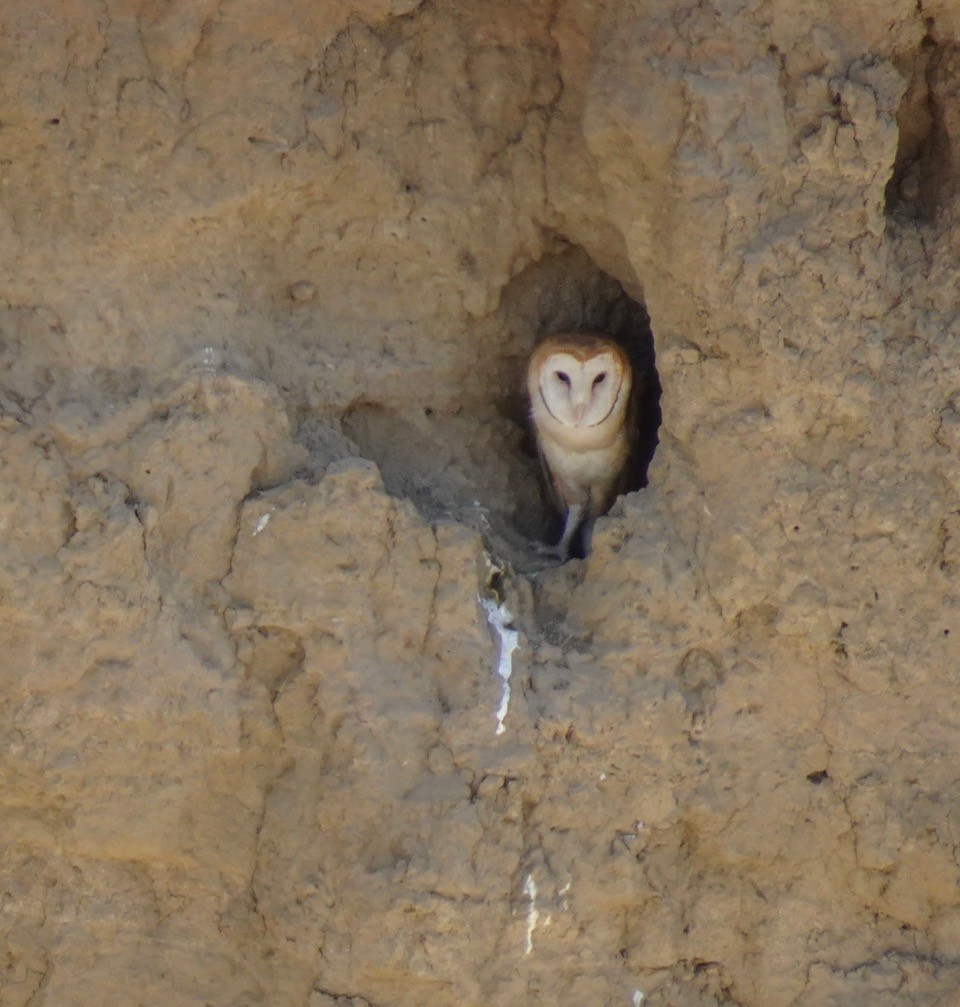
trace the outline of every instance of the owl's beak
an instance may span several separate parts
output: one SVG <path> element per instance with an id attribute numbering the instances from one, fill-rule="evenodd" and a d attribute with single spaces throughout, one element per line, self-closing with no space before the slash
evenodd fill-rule
<path id="1" fill-rule="evenodd" d="M 576 403 L 573 408 L 573 415 L 576 422 L 579 423 L 583 418 L 587 404 L 585 403 Z"/>

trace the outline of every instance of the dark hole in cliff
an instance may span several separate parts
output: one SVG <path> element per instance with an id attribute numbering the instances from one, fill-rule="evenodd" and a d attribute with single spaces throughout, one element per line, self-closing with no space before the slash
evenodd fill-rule
<path id="1" fill-rule="evenodd" d="M 893 219 L 933 222 L 942 206 L 957 194 L 957 168 L 954 147 L 960 132 L 960 46 L 936 42 L 932 22 L 927 36 L 919 48 L 901 59 L 899 68 L 907 79 L 907 86 L 898 110 L 898 145 L 891 176 L 885 191 L 886 212 Z"/>
<path id="2" fill-rule="evenodd" d="M 630 360 L 636 384 L 641 387 L 636 421 L 639 450 L 629 477 L 628 491 L 642 490 L 648 483 L 648 470 L 656 449 L 661 418 L 661 387 L 656 367 L 653 335 L 647 310 L 641 299 L 632 297 L 620 282 L 599 268 L 582 248 L 558 242 L 558 248 L 527 268 L 509 284 L 502 297 L 501 314 L 524 350 L 522 359 L 517 361 L 518 386 L 515 400 L 505 406 L 523 431 L 523 448 L 539 477 L 539 468 L 534 437 L 528 421 L 525 383 L 526 357 L 539 341 L 550 334 L 567 331 L 593 331 L 613 338 L 624 348 Z M 552 543 L 559 538 L 563 521 L 550 504 L 540 479 L 540 507 L 530 509 L 525 521 L 521 516 L 516 525 L 530 537 Z M 583 541 L 574 544 L 574 555 L 583 555 Z"/>
<path id="3" fill-rule="evenodd" d="M 496 314 L 481 321 L 468 339 L 476 339 L 475 362 L 455 403 L 438 404 L 427 398 L 414 410 L 371 401 L 355 402 L 340 419 L 343 431 L 364 455 L 377 461 L 389 492 L 409 498 L 430 519 L 449 517 L 478 526 L 494 553 L 519 561 L 532 541 L 555 542 L 561 533 L 558 521 L 543 492 L 535 444 L 529 428 L 525 384 L 526 360 L 538 340 L 555 331 L 590 330 L 610 336 L 622 344 L 643 387 L 637 418 L 640 448 L 628 488 L 632 491 L 647 485 L 647 470 L 655 450 L 660 419 L 660 388 L 648 315 L 641 301 L 630 296 L 618 281 L 597 267 L 583 249 L 558 241 L 551 253 L 525 268 L 505 288 Z"/>

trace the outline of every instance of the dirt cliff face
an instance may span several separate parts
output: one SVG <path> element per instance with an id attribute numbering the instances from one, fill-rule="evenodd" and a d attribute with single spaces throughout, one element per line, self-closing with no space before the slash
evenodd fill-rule
<path id="1" fill-rule="evenodd" d="M 925 1005 L 950 1002 L 960 984 L 960 706 L 957 702 L 960 577 L 959 14 L 946 2 L 509 2 L 113 0 L 34 5 L 16 0 L 0 12 L 0 285 L 0 1002 L 5 1006 L 466 1007 Z M 663 393 L 649 487 L 625 498 L 598 525 L 589 559 L 552 567 L 529 546 L 546 524 L 522 427 L 522 362 L 540 333 L 579 324 L 631 334 Z"/>

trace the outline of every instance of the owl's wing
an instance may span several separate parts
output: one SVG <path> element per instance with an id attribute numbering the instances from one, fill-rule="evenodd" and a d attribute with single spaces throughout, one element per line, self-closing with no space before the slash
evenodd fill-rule
<path id="1" fill-rule="evenodd" d="M 543 453 L 532 419 L 529 423 L 530 440 L 535 448 L 539 463 L 541 475 L 540 483 L 541 497 L 544 506 L 542 526 L 539 533 L 544 542 L 555 543 L 560 538 L 567 509 L 556 488 L 550 469 Z"/>
<path id="2" fill-rule="evenodd" d="M 566 507 L 557 489 L 550 469 L 531 421 L 530 425 L 532 439 L 536 447 L 536 451 L 539 461 L 543 487 L 546 501 L 561 516 L 565 511 Z"/>

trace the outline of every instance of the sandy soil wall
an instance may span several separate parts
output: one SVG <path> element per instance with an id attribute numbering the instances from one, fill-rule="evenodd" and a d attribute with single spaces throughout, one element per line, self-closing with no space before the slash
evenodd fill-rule
<path id="1" fill-rule="evenodd" d="M 819 1007 L 953 1004 L 960 985 L 960 579 L 960 212 L 960 7 L 948 0 L 493 0 L 480 4 L 394 0 L 68 0 L 55 4 L 10 0 L 0 8 L 0 997 L 2 1007 L 594 1007 Z M 662 424 L 648 488 L 624 498 L 598 526 L 592 556 L 557 567 L 530 548 L 545 522 L 522 422 L 522 362 L 541 331 L 639 317 L 662 384 Z"/>

